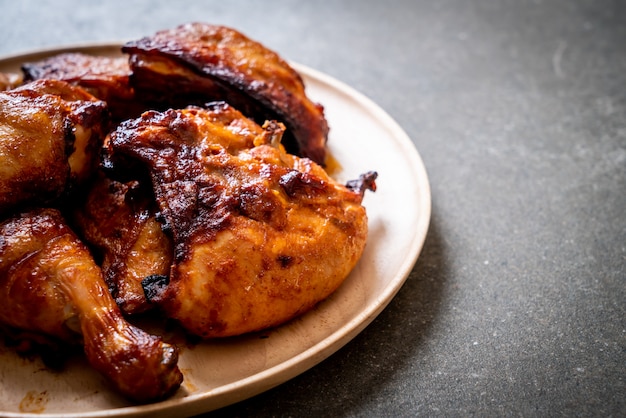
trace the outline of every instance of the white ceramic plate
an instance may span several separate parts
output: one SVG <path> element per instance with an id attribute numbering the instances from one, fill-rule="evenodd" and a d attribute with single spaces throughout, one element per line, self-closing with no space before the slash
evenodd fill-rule
<path id="1" fill-rule="evenodd" d="M 179 364 L 185 379 L 181 388 L 173 398 L 154 404 L 134 406 L 111 391 L 101 377 L 91 369 L 82 358 L 72 359 L 63 372 L 57 373 L 47 370 L 38 359 L 28 360 L 19 357 L 10 348 L 0 347 L 0 415 L 10 417 L 41 416 L 122 417 L 148 415 L 155 417 L 188 416 L 216 409 L 253 396 L 280 384 L 314 366 L 346 344 L 369 324 L 391 300 L 405 281 L 418 257 L 426 236 L 430 218 L 431 200 L 428 179 L 421 159 L 410 139 L 394 120 L 377 105 L 351 88 L 326 75 L 303 66 L 293 64 L 303 77 L 310 97 L 324 106 L 330 128 L 329 149 L 342 168 L 333 174 L 340 181 L 347 181 L 368 170 L 375 170 L 379 173 L 377 192 L 366 194 L 364 201 L 369 216 L 369 238 L 363 257 L 338 291 L 307 314 L 271 331 L 237 338 L 202 343 L 192 347 L 182 347 Z M 117 55 L 120 44 L 108 44 L 59 48 L 0 59 L 0 72 L 18 72 L 21 62 L 38 60 L 50 55 L 67 51 L 79 51 L 101 55 Z"/>

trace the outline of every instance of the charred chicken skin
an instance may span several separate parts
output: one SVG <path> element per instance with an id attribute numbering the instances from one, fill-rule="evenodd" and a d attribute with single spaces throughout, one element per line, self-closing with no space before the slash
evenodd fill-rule
<path id="1" fill-rule="evenodd" d="M 5 220 L 0 227 L 0 321 L 11 327 L 45 334 L 68 342 L 82 341 L 87 359 L 92 366 L 106 377 L 123 394 L 134 401 L 143 402 L 159 399 L 173 392 L 181 383 L 183 377 L 177 367 L 177 352 L 176 348 L 128 323 L 111 297 L 98 268 L 87 249 L 66 224 L 59 211 L 52 209 L 37 209 Z"/>
<path id="2" fill-rule="evenodd" d="M 73 188 L 83 183 L 91 176 L 98 164 L 99 151 L 107 128 L 108 113 L 106 104 L 83 90 L 61 81 L 51 80 L 42 80 L 0 93 L 0 214 L 5 214 L 17 206 L 25 204 L 46 204 L 69 192 Z"/>
<path id="3" fill-rule="evenodd" d="M 322 106 L 313 102 L 306 96 L 304 83 L 299 74 L 277 54 L 261 44 L 230 28 L 200 23 L 191 23 L 125 44 L 122 49 L 126 53 L 130 54 L 131 84 L 141 96 L 152 97 L 157 103 L 165 100 L 165 107 L 184 107 L 188 104 L 202 105 L 206 102 L 224 100 L 261 125 L 265 120 L 278 120 L 288 128 L 284 143 L 288 151 L 297 155 L 309 158 L 322 165 L 325 161 L 328 129 Z"/>
<path id="4" fill-rule="evenodd" d="M 108 104 L 114 120 L 119 121 L 139 116 L 145 108 L 145 104 L 136 98 L 129 81 L 131 73 L 127 56 L 108 57 L 104 56 L 97 56 L 81 53 L 62 53 L 37 62 L 29 62 L 22 65 L 23 78 L 25 82 L 43 79 L 61 80 L 82 88 L 94 96 Z"/>
<path id="5" fill-rule="evenodd" d="M 375 173 L 367 174 L 357 187 L 346 187 L 333 181 L 320 166 L 308 159 L 296 157 L 285 152 L 280 143 L 284 127 L 277 122 L 269 122 L 262 128 L 225 103 L 216 103 L 207 109 L 193 107 L 163 112 L 147 112 L 139 119 L 123 123 L 110 136 L 106 146 L 114 168 L 117 159 L 135 158 L 149 171 L 156 199 L 167 229 L 171 232 L 175 247 L 174 262 L 169 277 L 153 276 L 143 282 L 147 296 L 170 317 L 178 320 L 189 332 L 205 338 L 231 336 L 275 326 L 306 311 L 328 296 L 342 283 L 361 256 L 367 236 L 367 217 L 361 202 L 365 189 L 374 187 Z"/>
<path id="6" fill-rule="evenodd" d="M 135 180 L 124 183 L 112 180 L 99 173 L 89 190 L 85 200 L 75 209 L 73 219 L 79 233 L 102 258 L 101 266 L 104 277 L 115 300 L 125 314 L 134 314 L 147 311 L 152 307 L 147 301 L 142 285 L 142 280 L 153 275 L 167 276 L 171 265 L 173 248 L 170 237 L 164 233 L 155 215 L 156 210 L 151 191 Z"/>

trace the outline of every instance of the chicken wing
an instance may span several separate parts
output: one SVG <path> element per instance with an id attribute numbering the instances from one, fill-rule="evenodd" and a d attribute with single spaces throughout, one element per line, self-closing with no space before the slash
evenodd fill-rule
<path id="1" fill-rule="evenodd" d="M 5 220 L 0 227 L 0 321 L 9 326 L 24 330 L 46 334 L 69 342 L 82 338 L 87 359 L 94 368 L 105 376 L 125 396 L 139 402 L 151 401 L 172 393 L 181 383 L 183 377 L 177 367 L 177 352 L 176 348 L 126 322 L 117 306 L 108 292 L 100 271 L 86 248 L 71 231 L 58 211 L 54 209 L 39 209 Z"/>
<path id="2" fill-rule="evenodd" d="M 110 136 L 106 145 L 110 159 L 131 157 L 137 159 L 149 170 L 156 198 L 167 228 L 171 231 L 175 247 L 174 262 L 169 277 L 154 276 L 144 281 L 147 297 L 163 309 L 168 316 L 177 319 L 189 332 L 205 338 L 237 335 L 278 325 L 306 311 L 333 292 L 347 276 L 361 256 L 367 237 L 367 215 L 361 203 L 364 190 L 374 188 L 375 173 L 367 174 L 357 187 L 346 187 L 333 181 L 320 166 L 308 159 L 301 159 L 285 152 L 280 143 L 284 125 L 270 121 L 262 128 L 225 103 L 215 103 L 208 109 L 194 108 L 144 113 L 141 118 L 123 123 Z"/>
<path id="3" fill-rule="evenodd" d="M 152 97 L 158 102 L 166 101 L 162 109 L 170 107 L 183 107 L 189 104 L 202 105 L 209 101 L 224 100 L 261 124 L 266 120 L 278 120 L 287 126 L 284 144 L 288 151 L 294 154 L 309 158 L 322 165 L 325 161 L 328 126 L 322 106 L 311 101 L 306 95 L 303 81 L 299 74 L 277 54 L 261 44 L 230 28 L 200 23 L 191 23 L 125 44 L 122 50 L 130 55 L 130 61 L 132 72 L 131 83 L 139 95 Z"/>
<path id="4" fill-rule="evenodd" d="M 87 180 L 97 167 L 99 151 L 108 125 L 108 113 L 106 104 L 79 88 L 57 80 L 41 80 L 0 93 L 0 213 L 6 213 L 21 204 L 51 202 Z"/>
<path id="5" fill-rule="evenodd" d="M 129 83 L 130 69 L 127 56 L 112 57 L 98 56 L 75 52 L 76 53 L 64 53 L 52 56 L 40 61 L 23 63 L 22 68 L 25 82 L 43 79 L 61 80 L 80 87 L 99 99 L 104 101 L 108 104 L 114 120 L 119 121 L 140 116 L 146 105 L 136 98 L 133 90 Z"/>
<path id="6" fill-rule="evenodd" d="M 136 180 L 124 183 L 112 180 L 100 173 L 91 186 L 85 200 L 78 205 L 73 214 L 73 220 L 80 235 L 102 258 L 101 266 L 103 275 L 116 302 L 124 313 L 133 314 L 147 311 L 152 307 L 146 299 L 141 282 L 146 277 L 156 275 L 167 276 L 171 265 L 173 248 L 170 237 L 163 232 L 155 214 L 156 210 L 149 183 L 147 188 Z"/>

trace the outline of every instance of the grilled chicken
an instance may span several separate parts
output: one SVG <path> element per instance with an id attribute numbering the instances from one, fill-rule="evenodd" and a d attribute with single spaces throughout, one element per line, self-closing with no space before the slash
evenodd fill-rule
<path id="1" fill-rule="evenodd" d="M 62 53 L 37 62 L 30 62 L 22 64 L 23 77 L 25 82 L 43 79 L 61 80 L 80 87 L 99 99 L 105 101 L 109 106 L 114 120 L 119 121 L 139 116 L 145 108 L 145 104 L 136 98 L 134 92 L 129 83 L 130 69 L 127 56 L 114 57 L 94 56 L 83 53 Z"/>
<path id="2" fill-rule="evenodd" d="M 322 165 L 325 161 L 328 129 L 322 106 L 313 102 L 306 96 L 304 83 L 299 74 L 277 54 L 261 44 L 230 28 L 200 23 L 191 23 L 125 44 L 121 50 L 129 54 L 132 73 L 131 83 L 141 97 L 149 97 L 164 110 L 170 107 L 180 108 L 190 104 L 202 105 L 209 101 L 224 100 L 260 124 L 267 120 L 278 120 L 287 127 L 284 144 L 288 151 L 297 155 L 309 158 Z"/>
<path id="3" fill-rule="evenodd" d="M 75 208 L 73 219 L 79 233 L 102 259 L 101 266 L 105 280 L 113 297 L 124 313 L 133 314 L 144 312 L 152 307 L 146 300 L 141 280 L 154 275 L 165 276 L 169 275 L 173 249 L 171 239 L 162 231 L 160 223 L 156 220 L 154 202 L 149 188 L 143 187 L 137 180 L 124 183 L 112 180 L 100 173 L 90 188 L 85 200 Z"/>
<path id="4" fill-rule="evenodd" d="M 107 105 L 83 90 L 61 81 L 51 80 L 41 80 L 0 93 L 0 214 L 5 214 L 20 205 L 49 203 L 82 184 L 92 175 L 98 164 L 98 157 L 108 122 Z"/>
<path id="5" fill-rule="evenodd" d="M 0 217 L 0 295 L 0 324 L 30 334 L 83 345 L 87 360 L 121 393 L 136 402 L 148 402 L 170 396 L 182 383 L 176 348 L 128 323 L 123 315 L 143 312 L 156 306 L 190 333 L 205 338 L 233 336 L 277 326 L 309 310 L 336 290 L 361 258 L 367 238 L 367 214 L 361 203 L 366 190 L 375 190 L 376 172 L 369 172 L 342 186 L 324 172 L 328 127 L 322 106 L 308 99 L 301 76 L 274 52 L 231 28 L 193 23 L 125 44 L 121 51 L 129 55 L 113 58 L 70 53 L 23 65 L 24 80 L 0 74 Z M 104 139 L 112 125 L 109 116 L 118 127 Z"/>
<path id="6" fill-rule="evenodd" d="M 5 220 L 0 227 L 0 322 L 11 327 L 44 334 L 69 342 L 82 341 L 87 359 L 94 368 L 106 377 L 122 394 L 135 401 L 144 402 L 161 398 L 173 392 L 181 383 L 183 377 L 177 367 L 177 352 L 176 348 L 126 322 L 109 293 L 98 267 L 94 262 L 89 252 L 67 225 L 57 209 L 37 209 Z"/>
<path id="7" fill-rule="evenodd" d="M 278 325 L 308 310 L 335 290 L 347 276 L 361 256 L 367 236 L 367 216 L 361 202 L 365 189 L 374 189 L 375 172 L 365 175 L 361 181 L 346 187 L 333 181 L 320 166 L 310 160 L 286 153 L 280 143 L 284 125 L 270 121 L 262 128 L 225 103 L 214 103 L 207 109 L 192 107 L 186 109 L 144 113 L 141 118 L 123 123 L 110 136 L 106 145 L 111 167 L 129 158 L 136 159 L 149 171 L 156 199 L 167 230 L 171 232 L 175 247 L 174 261 L 169 277 L 153 276 L 144 281 L 146 295 L 170 317 L 176 319 L 191 333 L 205 338 L 237 335 Z"/>

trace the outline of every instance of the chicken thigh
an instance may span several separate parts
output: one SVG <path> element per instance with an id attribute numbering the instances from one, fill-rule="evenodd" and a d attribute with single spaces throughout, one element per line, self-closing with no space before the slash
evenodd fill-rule
<path id="1" fill-rule="evenodd" d="M 146 295 L 170 317 L 176 319 L 191 333 L 205 338 L 237 335 L 278 325 L 308 310 L 332 293 L 346 278 L 361 256 L 367 237 L 367 215 L 361 203 L 365 189 L 373 189 L 376 173 L 368 173 L 350 187 L 337 184 L 313 161 L 287 154 L 280 144 L 284 125 L 270 121 L 262 128 L 225 103 L 215 103 L 207 109 L 191 108 L 162 112 L 146 112 L 141 118 L 123 123 L 110 136 L 106 146 L 111 168 L 129 158 L 139 160 L 150 174 L 156 199 L 167 230 L 171 232 L 174 243 L 174 262 L 169 276 L 153 276 L 144 281 Z"/>
<path id="2" fill-rule="evenodd" d="M 202 23 L 190 23 L 168 30 L 159 31 L 155 35 L 126 43 L 121 50 L 130 55 L 131 84 L 141 97 L 150 97 L 164 109 L 171 107 L 183 107 L 189 104 L 203 105 L 207 102 L 222 100 L 227 102 L 261 125 L 265 120 L 278 120 L 287 126 L 284 144 L 289 152 L 300 156 L 307 157 L 322 165 L 325 163 L 327 137 L 329 128 L 322 107 L 308 98 L 302 78 L 292 67 L 275 52 L 235 30 L 227 27 Z"/>

